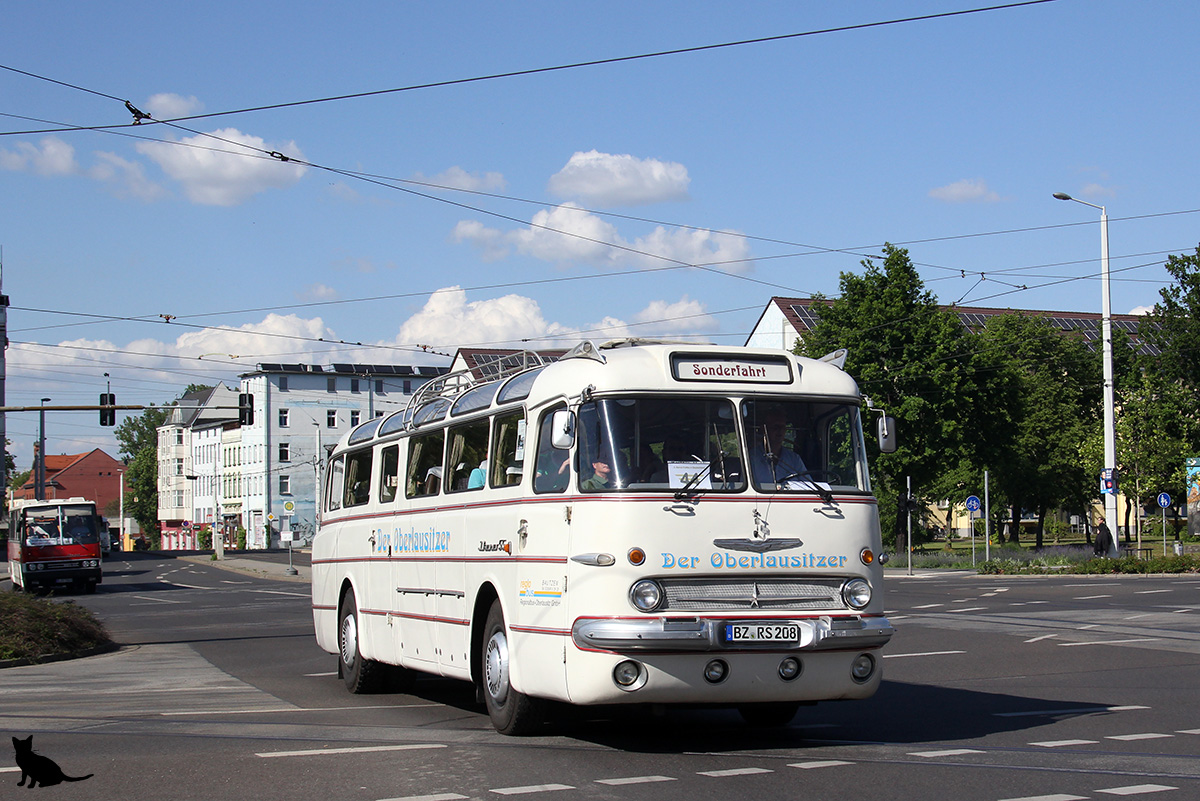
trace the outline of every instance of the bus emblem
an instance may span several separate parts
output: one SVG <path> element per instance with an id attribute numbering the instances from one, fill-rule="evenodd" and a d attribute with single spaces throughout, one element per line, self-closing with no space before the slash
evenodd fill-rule
<path id="1" fill-rule="evenodd" d="M 796 538 L 787 538 L 764 540 L 748 539 L 716 539 L 712 541 L 714 546 L 728 550 L 762 553 L 772 551 L 793 549 L 803 546 L 803 541 Z"/>

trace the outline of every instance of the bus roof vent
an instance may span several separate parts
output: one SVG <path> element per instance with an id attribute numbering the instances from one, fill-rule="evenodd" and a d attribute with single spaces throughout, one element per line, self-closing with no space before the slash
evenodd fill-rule
<path id="1" fill-rule="evenodd" d="M 561 357 L 561 361 L 573 358 L 587 358 L 602 363 L 606 363 L 606 359 L 593 342 L 586 340 L 581 342 Z"/>
<path id="2" fill-rule="evenodd" d="M 847 349 L 840 348 L 821 357 L 819 361 L 830 364 L 838 368 L 843 370 L 848 353 Z"/>

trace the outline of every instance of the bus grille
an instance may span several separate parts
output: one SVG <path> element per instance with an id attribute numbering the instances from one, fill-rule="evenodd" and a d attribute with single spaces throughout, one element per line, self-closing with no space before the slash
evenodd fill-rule
<path id="1" fill-rule="evenodd" d="M 665 595 L 664 609 L 680 611 L 730 610 L 825 610 L 846 608 L 840 592 L 841 580 L 783 579 L 729 579 L 677 579 L 666 578 L 659 580 Z"/>

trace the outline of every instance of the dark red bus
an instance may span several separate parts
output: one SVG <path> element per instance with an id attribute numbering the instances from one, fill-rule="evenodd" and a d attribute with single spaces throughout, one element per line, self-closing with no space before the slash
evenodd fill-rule
<path id="1" fill-rule="evenodd" d="M 70 587 L 91 593 L 102 580 L 101 540 L 95 503 L 79 497 L 44 501 L 15 499 L 10 515 L 8 547 L 8 562 L 14 590 L 34 590 Z"/>

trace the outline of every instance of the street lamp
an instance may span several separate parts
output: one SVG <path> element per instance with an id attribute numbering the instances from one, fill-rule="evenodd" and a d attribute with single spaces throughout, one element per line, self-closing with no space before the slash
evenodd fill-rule
<path id="1" fill-rule="evenodd" d="M 1109 257 L 1108 220 L 1105 207 L 1075 198 L 1065 193 L 1052 193 L 1055 199 L 1080 203 L 1100 211 L 1101 237 L 1102 335 L 1104 426 L 1104 467 L 1115 476 L 1116 461 L 1113 363 Z M 1104 494 L 1105 516 L 1111 530 L 1115 530 L 1117 515 L 1116 493 L 1120 484 L 1114 482 L 1113 492 Z M 1119 555 L 1118 539 L 1114 533 L 1110 547 L 1110 556 Z"/>
<path id="2" fill-rule="evenodd" d="M 35 488 L 35 500 L 45 500 L 45 482 L 46 478 L 45 457 L 45 414 L 44 405 L 52 398 L 41 398 L 42 407 L 39 412 L 39 433 L 37 469 Z"/>

